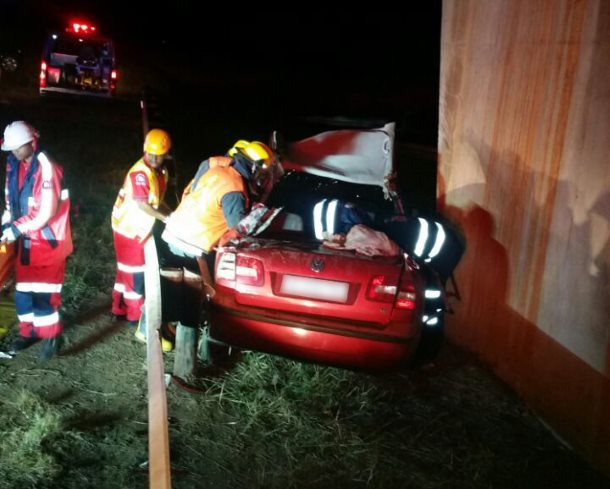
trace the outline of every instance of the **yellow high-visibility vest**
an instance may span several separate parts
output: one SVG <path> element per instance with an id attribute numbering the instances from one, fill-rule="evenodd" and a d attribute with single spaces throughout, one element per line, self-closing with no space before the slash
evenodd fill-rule
<path id="1" fill-rule="evenodd" d="M 138 238 L 142 241 L 148 236 L 151 231 L 154 224 L 155 218 L 146 213 L 139 208 L 135 199 L 133 198 L 134 192 L 131 174 L 135 172 L 143 172 L 148 180 L 150 188 L 147 203 L 157 210 L 163 199 L 168 180 L 168 175 L 167 171 L 164 167 L 160 173 L 147 165 L 141 157 L 130 169 L 114 204 L 112 215 L 112 229 L 117 232 L 129 238 Z M 159 179 L 162 179 L 163 184 L 162 186 Z"/>

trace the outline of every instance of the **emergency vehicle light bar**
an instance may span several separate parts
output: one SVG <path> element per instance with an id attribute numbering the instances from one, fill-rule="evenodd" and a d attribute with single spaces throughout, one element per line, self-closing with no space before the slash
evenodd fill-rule
<path id="1" fill-rule="evenodd" d="M 66 28 L 66 32 L 69 32 L 85 34 L 92 33 L 96 31 L 96 27 L 92 25 L 87 24 L 78 22 L 73 22 L 70 26 Z"/>

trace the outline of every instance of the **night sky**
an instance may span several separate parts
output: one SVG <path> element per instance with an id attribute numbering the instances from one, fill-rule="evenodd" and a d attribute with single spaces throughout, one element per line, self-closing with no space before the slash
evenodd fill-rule
<path id="1" fill-rule="evenodd" d="M 193 91 L 178 85 L 185 82 L 200 83 L 202 77 L 218 74 L 229 83 L 246 78 L 271 80 L 274 85 L 269 92 L 276 91 L 283 102 L 307 109 L 346 113 L 350 111 L 377 112 L 396 120 L 406 120 L 406 126 L 413 128 L 409 137 L 431 145 L 436 143 L 440 49 L 441 0 L 429 1 L 389 8 L 377 2 L 368 7 L 357 8 L 349 4 L 341 6 L 310 2 L 271 8 L 260 3 L 238 8 L 234 4 L 176 0 L 159 5 L 143 1 L 0 0 L 0 40 L 29 46 L 34 59 L 48 32 L 62 29 L 72 19 L 83 19 L 96 23 L 99 32 L 114 38 L 120 72 L 125 73 L 134 67 L 134 60 L 161 69 L 149 76 L 160 79 L 170 71 L 178 76 L 171 82 L 174 93 Z"/>
<path id="2" fill-rule="evenodd" d="M 261 2 L 238 8 L 232 3 L 173 0 L 156 6 L 153 2 L 108 0 L 104 1 L 44 0 L 0 0 L 2 30 L 12 32 L 17 36 L 34 37 L 37 32 L 61 28 L 71 18 L 85 18 L 98 24 L 100 31 L 112 36 L 120 43 L 159 44 L 180 52 L 203 53 L 217 53 L 231 58 L 237 63 L 260 57 L 271 63 L 281 63 L 292 56 L 313 64 L 319 63 L 323 66 L 331 61 L 362 66 L 362 70 L 376 70 L 379 63 L 393 62 L 392 73 L 409 73 L 413 76 L 429 77 L 431 68 L 437 65 L 440 39 L 440 0 L 429 1 L 398 8 L 381 7 L 377 1 L 374 7 L 356 8 L 352 5 L 339 6 L 320 3 L 290 3 L 280 8 L 259 7 Z"/>

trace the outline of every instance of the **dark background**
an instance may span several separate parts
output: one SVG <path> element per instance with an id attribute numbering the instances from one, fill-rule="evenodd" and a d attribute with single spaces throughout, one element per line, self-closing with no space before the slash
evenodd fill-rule
<path id="1" fill-rule="evenodd" d="M 154 93 L 157 106 L 149 112 L 151 127 L 168 128 L 174 142 L 172 151 L 179 170 L 179 183 L 190 178 L 200 161 L 211 154 L 222 154 L 238 139 L 268 141 L 271 130 L 279 130 L 286 140 L 298 140 L 329 128 L 310 122 L 333 118 L 340 127 L 364 121 L 370 127 L 380 127 L 386 122 L 396 122 L 396 162 L 400 186 L 407 198 L 407 205 L 420 211 L 434 210 L 436 203 L 436 151 L 438 127 L 441 1 L 435 0 L 400 8 L 375 3 L 365 8 L 318 3 L 288 4 L 282 8 L 253 4 L 239 7 L 229 3 L 215 3 L 212 9 L 207 3 L 177 0 L 160 5 L 138 1 L 0 0 L 0 46 L 16 46 L 23 50 L 23 66 L 14 77 L 5 76 L 0 85 L 0 101 L 11 99 L 11 104 L 0 105 L 0 116 L 17 118 L 32 117 L 35 125 L 58 127 L 57 117 L 82 121 L 84 112 L 100 121 L 121 104 L 132 106 L 134 119 L 139 118 L 139 100 L 144 90 Z M 118 85 L 115 101 L 68 98 L 57 102 L 53 96 L 38 96 L 38 73 L 44 40 L 50 32 L 61 32 L 74 19 L 96 24 L 99 33 L 114 39 L 118 63 Z M 124 134 L 131 142 L 130 162 L 141 149 L 142 131 Z M 27 110 L 15 103 L 17 99 L 30 106 Z"/>
<path id="2" fill-rule="evenodd" d="M 100 33 L 115 39 L 120 74 L 119 91 L 136 91 L 144 85 L 168 94 L 223 91 L 222 100 L 228 111 L 242 110 L 244 103 L 254 99 L 276 118 L 309 115 L 372 117 L 397 121 L 400 138 L 409 142 L 435 146 L 437 134 L 441 1 L 436 0 L 401 8 L 378 4 L 361 8 L 348 4 L 338 6 L 321 3 L 288 3 L 283 7 L 267 7 L 258 3 L 243 7 L 230 3 L 209 3 L 179 0 L 157 5 L 151 2 L 127 1 L 82 2 L 66 0 L 1 0 L 0 33 L 3 44 L 16 44 L 34 52 L 41 50 L 43 39 L 49 31 L 60 30 L 72 19 L 83 19 L 96 24 Z M 36 59 L 28 59 L 26 63 L 39 63 Z"/>

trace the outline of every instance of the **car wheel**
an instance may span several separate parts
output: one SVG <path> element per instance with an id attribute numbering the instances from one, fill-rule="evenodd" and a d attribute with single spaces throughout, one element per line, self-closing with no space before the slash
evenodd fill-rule
<path id="1" fill-rule="evenodd" d="M 419 367 L 427 364 L 436 359 L 445 341 L 444 320 L 444 314 L 439 314 L 438 323 L 432 326 L 424 325 L 422 331 L 419 343 L 416 351 L 412 359 L 412 365 L 415 367 Z"/>
<path id="2" fill-rule="evenodd" d="M 3 70 L 7 72 L 14 72 L 16 71 L 18 67 L 18 63 L 16 58 L 12 56 L 5 56 L 3 57 L 2 57 L 0 65 Z"/>

